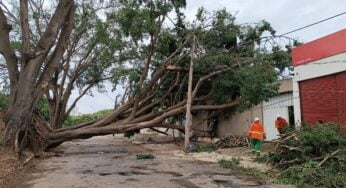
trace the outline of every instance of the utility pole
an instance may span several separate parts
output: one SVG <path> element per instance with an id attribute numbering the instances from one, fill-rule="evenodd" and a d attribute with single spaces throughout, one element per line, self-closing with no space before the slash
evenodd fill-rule
<path id="1" fill-rule="evenodd" d="M 186 112 L 185 133 L 185 152 L 189 152 L 190 148 L 190 135 L 192 123 L 191 107 L 192 105 L 192 84 L 193 72 L 193 68 L 195 52 L 195 35 L 193 34 L 192 44 L 191 51 L 191 58 L 189 71 L 188 90 L 188 94 Z"/>

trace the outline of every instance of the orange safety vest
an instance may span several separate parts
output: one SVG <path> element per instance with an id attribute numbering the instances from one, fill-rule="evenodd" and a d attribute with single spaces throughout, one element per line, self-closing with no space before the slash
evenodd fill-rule
<path id="1" fill-rule="evenodd" d="M 261 138 L 262 140 L 264 136 L 265 138 L 265 132 L 262 124 L 258 121 L 254 122 L 250 127 L 249 130 L 249 134 L 250 138 L 257 139 L 261 140 Z"/>
<path id="2" fill-rule="evenodd" d="M 282 128 L 288 125 L 288 124 L 286 120 L 282 118 L 279 118 L 275 120 L 275 126 L 277 129 Z"/>

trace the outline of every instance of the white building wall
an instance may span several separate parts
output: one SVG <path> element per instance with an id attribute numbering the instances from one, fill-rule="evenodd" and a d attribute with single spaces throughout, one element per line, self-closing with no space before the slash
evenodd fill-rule
<path id="1" fill-rule="evenodd" d="M 333 74 L 340 72 L 346 71 L 346 53 L 343 53 L 325 58 L 318 60 L 305 64 L 300 65 L 294 68 L 293 89 L 293 93 L 294 109 L 296 125 L 300 126 L 301 120 L 301 111 L 299 91 L 299 81 L 320 77 Z"/>
<path id="2" fill-rule="evenodd" d="M 279 114 L 288 121 L 289 117 L 288 108 L 288 106 L 293 106 L 293 96 L 291 92 L 289 93 L 281 94 L 281 95 L 270 98 L 269 101 L 263 103 L 263 124 L 267 135 L 267 139 L 265 140 L 272 140 L 278 138 L 278 134 L 279 134 L 276 128 L 275 127 L 275 121 L 277 114 Z"/>

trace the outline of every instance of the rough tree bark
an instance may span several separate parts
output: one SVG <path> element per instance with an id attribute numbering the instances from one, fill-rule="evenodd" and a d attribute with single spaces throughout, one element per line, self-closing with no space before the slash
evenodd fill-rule
<path id="1" fill-rule="evenodd" d="M 190 148 L 190 138 L 192 122 L 192 116 L 191 112 L 192 100 L 193 100 L 192 95 L 192 88 L 193 70 L 194 63 L 195 45 L 195 36 L 193 36 L 192 46 L 191 51 L 191 58 L 189 72 L 188 87 L 186 111 L 186 115 L 185 132 L 185 152 L 189 152 Z"/>
<path id="2" fill-rule="evenodd" d="M 23 48 L 21 56 L 21 62 L 19 62 L 15 52 L 11 47 L 9 34 L 12 28 L 7 23 L 7 19 L 0 6 L 0 42 L 0 53 L 5 57 L 6 63 L 10 77 L 10 98 L 8 106 L 8 110 L 5 117 L 5 134 L 3 140 L 3 147 L 13 148 L 20 158 L 26 145 L 36 143 L 35 126 L 33 126 L 33 112 L 35 107 L 47 88 L 48 82 L 51 78 L 55 70 L 58 66 L 65 51 L 70 34 L 73 27 L 74 13 L 74 1 L 68 0 L 63 0 L 59 1 L 58 5 L 45 31 L 39 41 L 34 50 L 30 50 L 30 39 L 28 19 L 28 0 L 21 0 L 20 6 L 20 10 L 22 33 Z M 21 69 L 17 68 L 20 63 Z"/>

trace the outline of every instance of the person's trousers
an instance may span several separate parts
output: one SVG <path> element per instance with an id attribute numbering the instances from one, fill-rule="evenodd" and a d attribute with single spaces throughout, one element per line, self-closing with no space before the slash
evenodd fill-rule
<path id="1" fill-rule="evenodd" d="M 262 146 L 261 140 L 252 138 L 250 140 L 251 149 L 254 154 L 255 152 L 257 156 L 260 156 L 261 152 L 261 144 Z"/>

